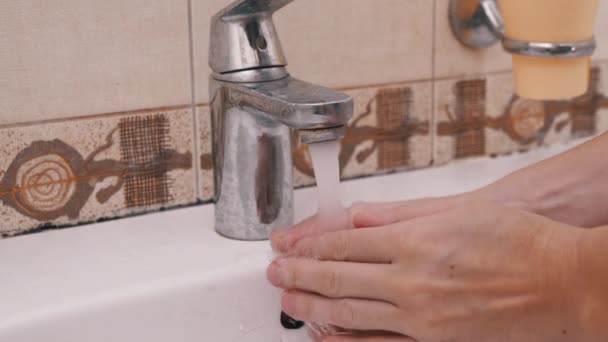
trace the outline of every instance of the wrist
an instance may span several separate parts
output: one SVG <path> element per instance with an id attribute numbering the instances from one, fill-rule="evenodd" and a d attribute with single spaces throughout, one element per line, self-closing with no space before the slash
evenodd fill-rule
<path id="1" fill-rule="evenodd" d="M 523 191 L 523 187 L 520 186 L 514 174 L 512 174 L 498 181 L 488 185 L 470 193 L 469 196 L 491 201 L 507 207 L 523 210 L 524 211 L 536 213 L 539 208 L 539 202 L 531 198 L 540 197 Z"/>
<path id="2" fill-rule="evenodd" d="M 597 229 L 584 231 L 581 235 L 578 242 L 578 282 L 579 286 L 576 289 L 578 301 L 578 315 L 579 321 L 587 341 L 604 341 L 608 340 L 608 325 L 606 325 L 606 319 L 608 315 L 608 267 L 606 267 L 606 260 L 608 260 L 608 228 L 599 228 Z"/>
<path id="3" fill-rule="evenodd" d="M 508 207 L 514 208 L 533 213 L 564 223 L 581 227 L 591 227 L 599 225 L 604 218 L 598 212 L 596 196 L 591 195 L 589 189 L 585 184 L 585 178 L 577 173 L 568 173 L 556 175 L 540 167 L 522 169 L 494 183 L 475 191 L 475 195 Z"/>

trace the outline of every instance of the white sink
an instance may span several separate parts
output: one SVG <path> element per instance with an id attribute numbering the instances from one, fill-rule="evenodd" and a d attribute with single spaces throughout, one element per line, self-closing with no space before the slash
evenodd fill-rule
<path id="1" fill-rule="evenodd" d="M 265 269 L 272 257 L 268 242 L 238 242 L 219 237 L 213 230 L 213 206 L 208 205 L 113 221 L 79 228 L 47 232 L 0 241 L 0 342 L 108 342 L 115 341 L 178 342 L 271 341 L 293 342 L 308 341 L 305 331 L 285 331 L 280 324 L 279 292 L 268 285 L 265 279 Z M 469 190 L 490 182 L 514 170 L 569 148 L 571 144 L 493 160 L 482 159 L 457 162 L 444 167 L 346 182 L 341 185 L 345 204 L 357 200 L 390 200 L 445 195 Z M 296 191 L 296 212 L 299 219 L 314 212 L 316 204 L 316 190 L 311 188 Z"/>

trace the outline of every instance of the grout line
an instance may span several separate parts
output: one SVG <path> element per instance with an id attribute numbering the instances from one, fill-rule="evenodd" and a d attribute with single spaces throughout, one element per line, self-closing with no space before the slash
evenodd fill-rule
<path id="1" fill-rule="evenodd" d="M 435 166 L 436 152 L 436 147 L 437 143 L 436 138 L 437 137 L 436 130 L 437 123 L 436 100 L 436 89 L 435 85 L 436 81 L 436 46 L 437 40 L 436 33 L 437 11 L 437 0 L 433 0 L 432 27 L 432 33 L 431 62 L 432 66 L 431 75 L 431 117 L 430 124 L 431 126 L 429 131 L 431 135 L 431 159 L 429 167 Z"/>
<path id="2" fill-rule="evenodd" d="M 430 78 L 423 78 L 400 81 L 394 81 L 382 83 L 372 83 L 353 86 L 335 87 L 329 87 L 332 89 L 338 91 L 345 91 L 362 90 L 370 88 L 395 87 L 406 85 L 425 83 L 437 81 L 457 80 L 465 78 L 470 78 L 499 75 L 512 72 L 512 69 L 504 69 L 482 73 L 460 74 L 451 76 L 439 77 L 435 77 L 434 62 L 436 61 L 432 60 L 433 66 L 432 74 Z M 201 102 L 196 104 L 199 106 L 208 106 L 209 102 Z M 434 51 L 435 47 L 433 44 L 432 48 Z"/>
<path id="3" fill-rule="evenodd" d="M 32 126 L 44 124 L 48 124 L 91 119 L 96 119 L 117 116 L 134 115 L 152 112 L 156 112 L 171 111 L 190 108 L 192 104 L 182 104 L 182 105 L 148 108 L 124 111 L 106 113 L 74 116 L 63 118 L 46 119 L 26 122 L 21 122 L 4 124 L 0 124 L 0 129 L 1 129 Z"/>
<path id="4" fill-rule="evenodd" d="M 202 197 L 200 186 L 200 176 L 199 171 L 200 167 L 199 162 L 200 162 L 199 131 L 199 125 L 200 123 L 198 119 L 196 95 L 196 81 L 194 63 L 195 54 L 194 51 L 193 19 L 192 6 L 192 0 L 186 0 L 187 4 L 187 12 L 188 18 L 187 22 L 188 26 L 189 50 L 189 65 L 190 71 L 191 93 L 191 102 L 193 125 L 192 132 L 193 142 L 192 146 L 193 154 L 193 159 L 194 175 L 197 199 Z"/>

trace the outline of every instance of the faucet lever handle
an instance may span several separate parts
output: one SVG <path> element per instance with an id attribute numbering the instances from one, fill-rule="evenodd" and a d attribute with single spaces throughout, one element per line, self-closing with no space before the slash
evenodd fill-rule
<path id="1" fill-rule="evenodd" d="M 223 74 L 262 68 L 283 67 L 287 64 L 271 15 L 294 0 L 237 0 L 222 10 L 214 16 L 211 23 L 210 38 L 209 64 L 214 73 Z"/>
<path id="2" fill-rule="evenodd" d="M 272 14 L 293 1 L 294 0 L 240 0 L 234 2 L 226 8 L 223 11 L 222 19 L 227 20 L 243 16 L 247 17 L 258 14 Z"/>

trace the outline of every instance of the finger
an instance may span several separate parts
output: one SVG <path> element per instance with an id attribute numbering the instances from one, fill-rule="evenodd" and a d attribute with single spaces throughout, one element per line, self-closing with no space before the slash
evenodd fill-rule
<path id="1" fill-rule="evenodd" d="M 271 245 L 276 252 L 287 253 L 296 242 L 304 238 L 319 235 L 324 233 L 358 228 L 377 227 L 432 214 L 452 208 L 464 201 L 464 196 L 451 196 L 453 197 L 437 198 L 380 203 L 354 203 L 351 208 L 337 212 L 330 218 L 315 215 L 290 228 L 279 229 L 274 231 L 271 236 Z"/>
<path id="2" fill-rule="evenodd" d="M 377 330 L 401 333 L 404 326 L 400 312 L 398 308 L 390 303 L 360 299 L 331 299 L 314 294 L 297 291 L 286 291 L 281 300 L 281 304 L 284 311 L 289 315 L 300 320 L 322 324 L 333 325 L 344 329 L 367 330 Z"/>
<path id="3" fill-rule="evenodd" d="M 310 336 L 315 342 L 334 341 L 338 337 L 342 338 L 347 341 L 366 341 L 369 339 L 380 339 L 380 341 L 401 341 L 412 342 L 414 340 L 406 336 L 399 334 L 381 331 L 367 331 L 347 330 L 325 325 L 320 325 L 312 323 L 308 323 L 307 326 Z M 338 341 L 342 341 L 340 338 Z M 400 339 L 393 339 L 398 338 Z"/>
<path id="4" fill-rule="evenodd" d="M 410 200 L 397 202 L 381 203 L 362 203 L 354 204 L 351 209 L 352 223 L 355 228 L 362 228 L 382 226 L 387 225 L 401 221 L 409 220 L 420 217 L 431 215 L 451 209 L 465 202 L 465 195 L 436 198 L 431 198 L 416 200 Z"/>
<path id="5" fill-rule="evenodd" d="M 323 260 L 342 261 L 374 263 L 391 263 L 396 252 L 395 237 L 395 229 L 386 227 L 388 229 L 372 229 L 348 230 L 328 233 L 318 236 L 304 238 L 298 241 L 290 250 L 287 254 L 290 256 L 307 257 Z"/>
<path id="6" fill-rule="evenodd" d="M 320 341 L 327 342 L 416 342 L 416 340 L 408 337 L 396 335 L 379 335 L 375 336 L 355 335 L 339 335 L 335 336 L 326 337 Z"/>
<path id="7" fill-rule="evenodd" d="M 321 261 L 309 259 L 280 258 L 268 268 L 268 279 L 275 286 L 286 289 L 294 289 L 317 293 L 327 297 L 336 298 L 352 297 L 388 301 L 395 299 L 388 295 L 395 292 L 391 282 L 386 280 L 394 270 L 388 265 L 370 264 L 339 262 Z"/>
<path id="8" fill-rule="evenodd" d="M 330 219 L 322 218 L 317 215 L 311 217 L 292 227 L 275 230 L 271 235 L 271 244 L 274 251 L 281 253 L 287 253 L 293 245 L 299 240 L 305 237 L 314 236 L 329 232 L 349 229 L 353 228 L 350 211 L 350 209 L 344 209 L 335 213 L 335 215 Z"/>

